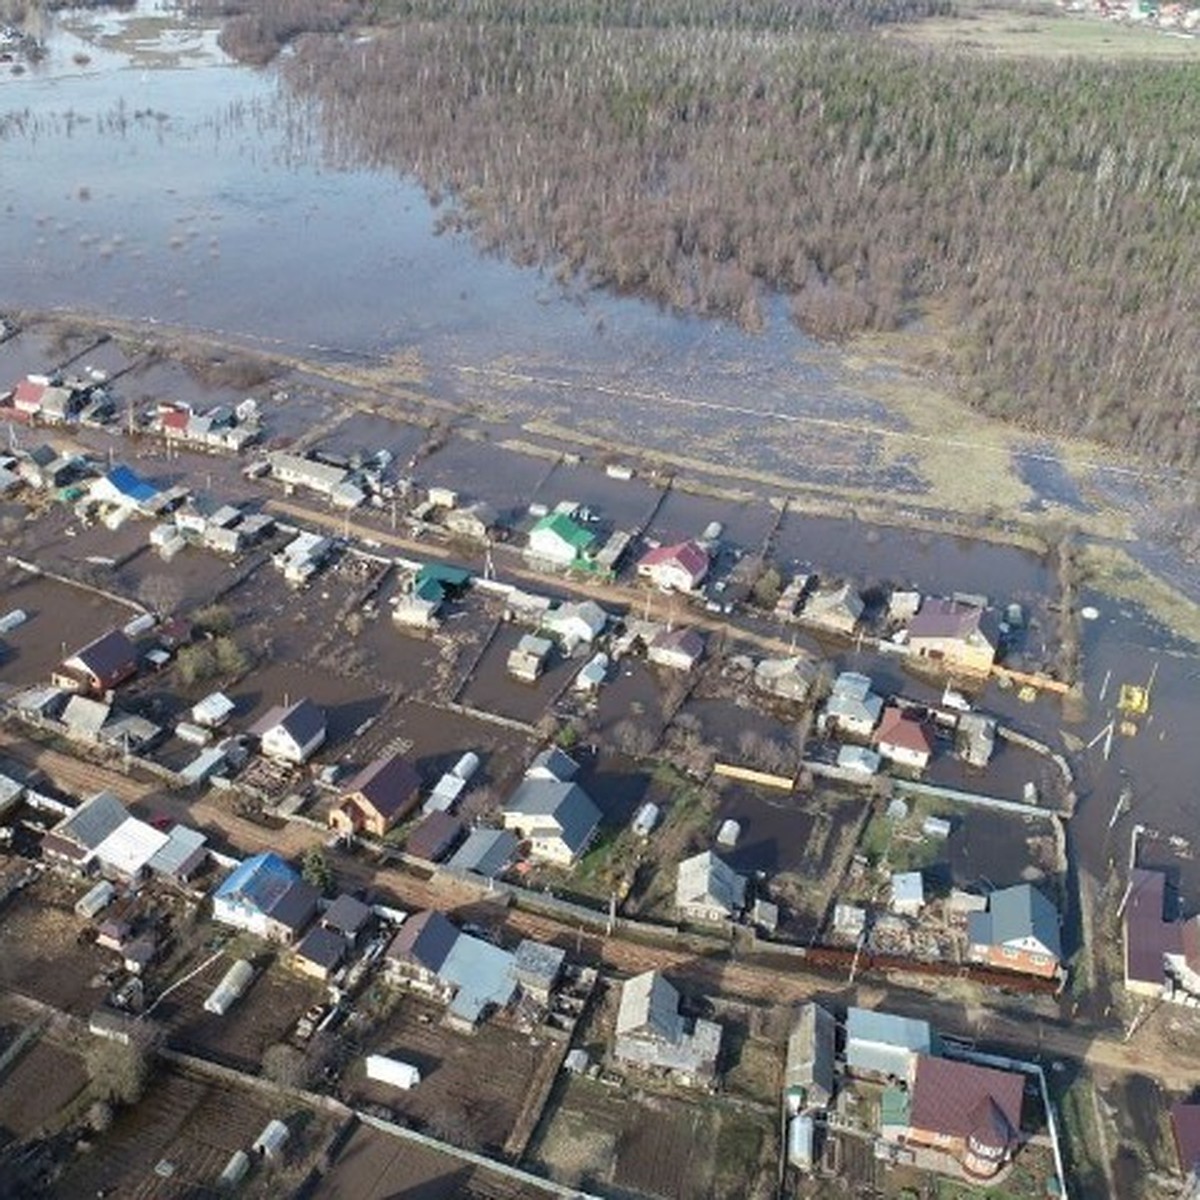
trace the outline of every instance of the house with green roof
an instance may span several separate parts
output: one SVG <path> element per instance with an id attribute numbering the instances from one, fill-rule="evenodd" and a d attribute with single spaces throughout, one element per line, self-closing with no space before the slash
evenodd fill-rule
<path id="1" fill-rule="evenodd" d="M 530 532 L 527 550 L 529 557 L 561 567 L 580 567 L 593 570 L 592 558 L 595 548 L 595 536 L 565 513 L 553 512 L 540 519 Z"/>

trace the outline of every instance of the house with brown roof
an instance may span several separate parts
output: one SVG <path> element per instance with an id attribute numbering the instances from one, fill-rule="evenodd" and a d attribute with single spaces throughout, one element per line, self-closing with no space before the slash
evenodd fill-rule
<path id="1" fill-rule="evenodd" d="M 898 706 L 887 706 L 883 710 L 879 726 L 872 737 L 880 755 L 898 765 L 921 771 L 928 765 L 933 753 L 933 743 L 924 726 Z"/>
<path id="2" fill-rule="evenodd" d="M 1179 1102 L 1173 1105 L 1170 1111 L 1171 1126 L 1178 1157 L 1180 1170 L 1186 1177 L 1200 1172 L 1200 1103 Z"/>
<path id="3" fill-rule="evenodd" d="M 647 657 L 650 662 L 675 670 L 691 671 L 703 657 L 705 645 L 702 635 L 693 629 L 687 628 L 661 630 L 652 640 L 647 649 Z"/>
<path id="4" fill-rule="evenodd" d="M 982 608 L 951 599 L 929 597 L 925 599 L 908 626 L 908 645 L 915 656 L 940 664 L 951 670 L 976 675 L 987 675 L 995 662 L 998 645 L 997 640 L 986 628 L 985 612 Z"/>
<path id="5" fill-rule="evenodd" d="M 908 1101 L 906 1118 L 899 1116 L 900 1124 L 885 1129 L 885 1136 L 906 1143 L 927 1147 L 953 1157 L 967 1176 L 979 1179 L 991 1178 L 1011 1159 L 1022 1139 L 1020 1134 L 1024 1081 L 1020 1074 L 947 1058 L 919 1055 Z"/>
<path id="6" fill-rule="evenodd" d="M 393 755 L 375 760 L 352 778 L 329 814 L 328 820 L 330 827 L 348 835 L 364 833 L 381 838 L 401 819 L 415 808 L 418 801 L 421 779 L 415 769 L 402 757 Z"/>
<path id="7" fill-rule="evenodd" d="M 1182 1003 L 1200 999 L 1200 917 L 1183 920 L 1166 918 L 1168 877 L 1162 872 L 1135 867 L 1131 873 L 1125 903 L 1123 925 L 1125 988 L 1131 992 Z"/>
<path id="8" fill-rule="evenodd" d="M 52 681 L 56 686 L 79 692 L 100 695 L 115 688 L 136 674 L 138 662 L 136 648 L 123 631 L 115 629 L 95 639 L 64 660 L 53 674 Z"/>
<path id="9" fill-rule="evenodd" d="M 639 561 L 636 569 L 639 576 L 650 580 L 655 586 L 667 591 L 689 592 L 695 590 L 708 573 L 710 564 L 707 552 L 695 542 L 686 541 L 677 544 L 660 546 L 649 550 Z"/>

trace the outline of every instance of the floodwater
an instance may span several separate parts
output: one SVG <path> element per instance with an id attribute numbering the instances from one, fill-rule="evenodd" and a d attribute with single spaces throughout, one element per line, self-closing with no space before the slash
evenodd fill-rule
<path id="1" fill-rule="evenodd" d="M 679 450 L 681 429 L 708 436 L 715 468 L 731 459 L 839 482 L 878 480 L 901 492 L 918 483 L 875 471 L 872 437 L 840 434 L 837 446 L 798 430 L 795 421 L 812 416 L 895 426 L 896 416 L 845 386 L 837 351 L 814 344 L 788 323 L 782 302 L 768 304 L 768 330 L 752 337 L 723 322 L 681 317 L 648 304 L 572 287 L 476 252 L 467 237 L 436 234 L 437 211 L 413 180 L 366 169 L 333 169 L 324 157 L 318 113 L 280 92 L 275 72 L 235 67 L 217 50 L 212 28 L 182 23 L 154 0 L 141 0 L 125 12 L 54 17 L 46 63 L 0 80 L 0 310 L 70 308 L 220 332 L 283 349 L 372 358 L 416 347 L 432 392 L 445 399 L 504 408 L 517 426 L 531 415 L 612 432 L 612 441 Z M 1198 816 L 1200 659 L 1130 612 L 1099 598 L 1102 619 L 1084 630 L 1089 719 L 1073 732 L 1089 738 L 1107 723 L 1119 682 L 1143 680 L 1158 661 L 1152 713 L 1133 738 L 1118 737 L 1108 764 L 1095 748 L 1082 756 L 1081 801 L 1071 836 L 1086 865 L 1098 873 L 1126 854 L 1132 821 L 1190 836 Z M 780 557 L 866 582 L 888 579 L 935 591 L 967 590 L 1009 600 L 1043 601 L 1055 591 L 1050 571 L 1032 555 L 962 540 L 789 514 L 778 532 Z M 517 509 L 537 492 L 584 485 L 586 474 L 512 456 L 513 473 L 499 502 Z M 695 536 L 711 518 L 714 504 L 671 493 L 651 525 L 657 536 Z M 993 688 L 982 702 L 1047 740 L 1056 742 L 1062 719 L 1049 701 L 1027 706 Z M 455 483 L 459 459 L 506 473 L 509 459 L 491 446 L 458 443 L 423 462 L 423 474 Z M 1053 463 L 1030 459 L 1021 469 L 1042 498 L 1077 504 Z M 649 514 L 652 495 L 614 489 L 605 500 L 625 521 Z M 1135 788 L 1133 812 L 1108 826 L 1114 803 L 1126 780 Z M 150 392 L 174 373 L 155 367 L 129 377 L 131 386 Z M 750 509 L 730 506 L 730 538 L 758 527 Z M 1185 893 L 1200 903 L 1200 866 L 1183 859 Z M 327 411 L 326 397 L 312 396 L 295 433 Z M 379 430 L 360 422 L 342 435 L 376 438 Z M 39 366 L 5 357 L 6 370 Z"/>

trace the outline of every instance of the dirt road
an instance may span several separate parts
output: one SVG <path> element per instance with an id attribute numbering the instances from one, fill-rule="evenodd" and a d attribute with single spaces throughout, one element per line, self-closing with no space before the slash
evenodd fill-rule
<path id="1" fill-rule="evenodd" d="M 927 1018 L 945 1033 L 1026 1058 L 1039 1053 L 1043 1060 L 1073 1060 L 1115 1074 L 1152 1074 L 1167 1088 L 1189 1090 L 1200 1075 L 1200 1051 L 1182 1045 L 1165 1048 L 1160 1038 L 1137 1035 L 1128 1043 L 1083 1021 L 1072 1024 L 1023 1012 L 1016 1003 L 1006 1012 L 979 994 L 972 1005 L 932 997 L 928 990 L 875 981 L 849 986 L 829 975 L 805 970 L 801 963 L 741 962 L 716 943 L 707 953 L 648 944 L 618 930 L 611 938 L 550 917 L 504 907 L 473 888 L 434 876 L 428 879 L 407 870 L 378 867 L 360 855 L 334 854 L 334 867 L 344 887 L 369 887 L 409 909 L 469 910 L 473 918 L 500 928 L 510 937 L 531 937 L 563 946 L 576 956 L 624 976 L 661 968 L 705 995 L 765 1003 L 792 1003 L 819 996 L 846 1004 L 883 1004 L 894 1012 Z M 292 858 L 325 839 L 323 831 L 295 822 L 277 830 L 239 816 L 218 796 L 195 801 L 117 771 L 32 743 L 11 731 L 0 729 L 0 752 L 41 770 L 59 787 L 81 797 L 105 788 L 145 811 L 167 814 L 202 828 L 232 852 L 254 853 L 270 849 Z"/>

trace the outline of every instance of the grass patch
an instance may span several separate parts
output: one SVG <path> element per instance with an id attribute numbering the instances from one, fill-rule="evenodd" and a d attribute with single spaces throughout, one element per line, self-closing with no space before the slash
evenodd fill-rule
<path id="1" fill-rule="evenodd" d="M 756 1178 L 762 1154 L 765 1133 L 762 1119 L 756 1119 L 724 1110 L 721 1114 L 714 1157 L 716 1165 L 715 1191 L 720 1195 L 747 1195 L 749 1183 Z"/>
<path id="2" fill-rule="evenodd" d="M 1079 57 L 1117 61 L 1140 60 L 1172 60 L 1195 61 L 1200 54 L 1200 43 L 1152 27 L 1120 24 L 1088 14 L 1064 14 L 1042 3 L 1012 3 L 1004 5 L 969 0 L 956 6 L 956 16 L 923 21 L 897 29 L 892 36 L 935 48 L 995 56 L 1055 59 Z"/>
<path id="3" fill-rule="evenodd" d="M 1137 604 L 1173 633 L 1200 648 L 1200 606 L 1168 583 L 1151 574 L 1121 546 L 1088 544 L 1079 547 L 1084 583 L 1111 597 Z"/>

